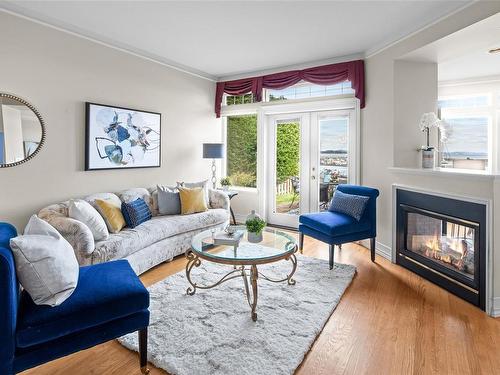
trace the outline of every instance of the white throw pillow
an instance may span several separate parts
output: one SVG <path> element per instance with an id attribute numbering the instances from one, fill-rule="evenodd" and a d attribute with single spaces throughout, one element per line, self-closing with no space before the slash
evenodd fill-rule
<path id="1" fill-rule="evenodd" d="M 103 218 L 95 208 L 87 202 L 83 200 L 79 199 L 75 199 L 70 201 L 68 209 L 68 213 L 69 217 L 79 221 L 85 224 L 89 228 L 93 235 L 95 241 L 103 240 L 107 238 L 109 234 L 106 224 Z"/>
<path id="2" fill-rule="evenodd" d="M 36 305 L 43 305 L 58 306 L 71 296 L 77 285 L 79 273 L 79 266 L 72 247 L 59 233 L 55 228 L 33 214 L 26 227 L 23 235 L 10 239 L 10 245 L 14 255 L 17 275 L 21 285 L 29 293 Z"/>

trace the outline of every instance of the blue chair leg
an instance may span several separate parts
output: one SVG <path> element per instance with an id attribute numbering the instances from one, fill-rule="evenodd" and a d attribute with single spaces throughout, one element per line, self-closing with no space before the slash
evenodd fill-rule
<path id="1" fill-rule="evenodd" d="M 370 241 L 371 257 L 371 261 L 374 262 L 375 262 L 375 238 L 371 238 Z"/>
<path id="2" fill-rule="evenodd" d="M 303 253 L 303 248 L 304 234 L 303 232 L 299 232 L 299 247 L 300 253 Z"/>
<path id="3" fill-rule="evenodd" d="M 139 357 L 141 373 L 145 375 L 149 374 L 151 372 L 150 371 L 147 366 L 147 351 L 148 331 L 147 327 L 138 331 L 139 341 Z"/>
<path id="4" fill-rule="evenodd" d="M 334 251 L 335 245 L 331 244 L 329 246 L 329 266 L 330 270 L 333 269 L 334 261 Z"/>

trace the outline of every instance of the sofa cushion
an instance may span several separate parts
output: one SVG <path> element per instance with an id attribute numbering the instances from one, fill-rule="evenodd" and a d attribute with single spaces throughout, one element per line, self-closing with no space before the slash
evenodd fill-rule
<path id="1" fill-rule="evenodd" d="M 192 188 L 178 187 L 181 206 L 181 212 L 183 215 L 195 213 L 204 212 L 208 210 L 207 203 L 205 198 L 205 194 L 202 188 Z"/>
<path id="2" fill-rule="evenodd" d="M 54 306 L 60 305 L 71 296 L 77 286 L 79 271 L 79 266 L 72 247 L 53 226 L 33 214 L 26 227 L 23 235 L 10 239 L 10 246 L 15 257 L 16 273 L 23 288 L 29 293 L 36 304 Z"/>
<path id="3" fill-rule="evenodd" d="M 110 233 L 116 233 L 120 231 L 126 224 L 125 220 L 122 213 L 120 206 L 115 206 L 112 202 L 96 199 L 94 204 L 97 210 L 103 218 L 107 226 Z"/>
<path id="4" fill-rule="evenodd" d="M 143 199 L 148 206 L 151 212 L 153 212 L 153 205 L 152 198 L 151 194 L 148 189 L 144 188 L 133 188 L 124 190 L 116 194 L 122 202 L 129 203 L 138 199 L 139 198 Z"/>
<path id="5" fill-rule="evenodd" d="M 192 188 L 199 188 L 197 187 L 203 188 L 206 205 L 209 206 L 210 200 L 209 202 L 209 197 L 208 180 L 202 180 L 204 181 L 194 182 L 177 182 L 177 188 L 181 187 Z"/>
<path id="6" fill-rule="evenodd" d="M 181 213 L 181 205 L 180 196 L 179 192 L 177 188 L 173 188 L 161 185 L 157 185 L 156 195 L 157 203 L 159 214 L 164 215 L 177 215 Z"/>
<path id="7" fill-rule="evenodd" d="M 330 212 L 334 212 L 346 214 L 354 218 L 358 221 L 360 220 L 365 210 L 369 198 L 368 196 L 364 196 L 352 194 L 345 194 L 338 189 L 334 194 L 328 209 Z"/>
<path id="8" fill-rule="evenodd" d="M 110 203 L 119 208 L 121 207 L 121 202 L 122 202 L 118 196 L 116 194 L 112 193 L 96 193 L 91 195 L 84 198 L 85 202 L 86 201 L 95 207 L 95 201 L 97 200 L 101 200 L 106 201 Z"/>
<path id="9" fill-rule="evenodd" d="M 92 266 L 80 267 L 78 285 L 73 294 L 62 304 L 56 307 L 42 306 L 36 305 L 26 292 L 22 292 L 18 319 L 16 340 L 19 347 L 26 347 L 50 341 L 60 337 L 87 329 L 149 308 L 149 294 L 126 260 L 113 261 Z"/>
<path id="10" fill-rule="evenodd" d="M 123 258 L 137 251 L 166 238 L 191 231 L 224 223 L 228 220 L 228 211 L 223 209 L 211 209 L 205 212 L 188 215 L 180 215 L 158 216 L 151 219 L 134 228 L 126 228 L 120 232 L 115 234 L 111 234 L 106 240 L 97 242 L 92 257 L 100 262 L 114 259 Z"/>
<path id="11" fill-rule="evenodd" d="M 122 206 L 121 208 L 123 215 L 128 227 L 134 228 L 142 223 L 147 221 L 151 219 L 152 215 L 149 207 L 146 203 L 142 198 L 137 198 L 136 200 L 128 203 L 122 202 Z"/>
<path id="12" fill-rule="evenodd" d="M 337 236 L 360 232 L 371 229 L 369 221 L 363 221 L 359 222 L 354 218 L 348 215 L 340 213 L 327 211 L 327 212 L 312 213 L 300 215 L 299 220 L 300 223 L 325 234 L 331 236 Z"/>
<path id="13" fill-rule="evenodd" d="M 91 204 L 84 200 L 78 199 L 74 199 L 69 202 L 68 212 L 68 216 L 85 224 L 89 228 L 93 235 L 96 241 L 105 239 L 109 236 L 109 232 L 107 228 L 106 224 L 103 218 Z"/>

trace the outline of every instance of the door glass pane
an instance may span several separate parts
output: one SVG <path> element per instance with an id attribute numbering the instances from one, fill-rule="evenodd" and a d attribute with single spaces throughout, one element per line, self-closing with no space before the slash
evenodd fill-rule
<path id="1" fill-rule="evenodd" d="M 300 119 L 291 119 L 293 120 L 279 121 L 276 124 L 276 164 L 275 199 L 274 212 L 282 214 L 296 215 L 300 214 Z"/>
<path id="2" fill-rule="evenodd" d="M 241 116 L 227 116 L 227 133 L 226 148 L 227 176 L 233 186 L 250 187 L 256 187 L 257 163 L 257 115 L 245 115 Z"/>
<path id="3" fill-rule="evenodd" d="M 332 196 L 338 184 L 347 183 L 349 178 L 348 171 L 349 160 L 348 153 L 348 139 L 349 117 L 345 116 L 341 117 L 324 117 L 319 120 L 319 140 L 320 144 L 319 167 L 319 207 L 320 211 L 327 210 Z"/>

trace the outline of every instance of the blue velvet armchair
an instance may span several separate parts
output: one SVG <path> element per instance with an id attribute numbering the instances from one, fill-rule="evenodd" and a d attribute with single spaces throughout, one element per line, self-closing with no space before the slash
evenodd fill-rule
<path id="1" fill-rule="evenodd" d="M 376 189 L 362 186 L 341 184 L 336 188 L 343 193 L 365 196 L 369 197 L 364 213 L 359 221 L 345 214 L 330 211 L 315 213 L 304 214 L 299 217 L 299 248 L 302 252 L 304 235 L 309 236 L 329 244 L 329 264 L 331 270 L 333 268 L 334 258 L 334 249 L 335 245 L 340 246 L 345 243 L 366 239 L 370 239 L 371 256 L 371 260 L 375 261 L 376 216 L 376 199 L 380 192 Z"/>
<path id="2" fill-rule="evenodd" d="M 122 260 L 91 266 L 81 267 L 77 287 L 71 296 L 59 306 L 53 307 L 35 304 L 25 290 L 21 291 L 17 280 L 14 259 L 8 241 L 17 235 L 14 226 L 0 222 L 0 375 L 11 375 L 55 359 L 96 345 L 135 331 L 139 331 L 139 351 L 141 371 L 146 375 L 149 371 L 147 367 L 147 328 L 149 324 L 149 294 L 126 260 Z"/>

